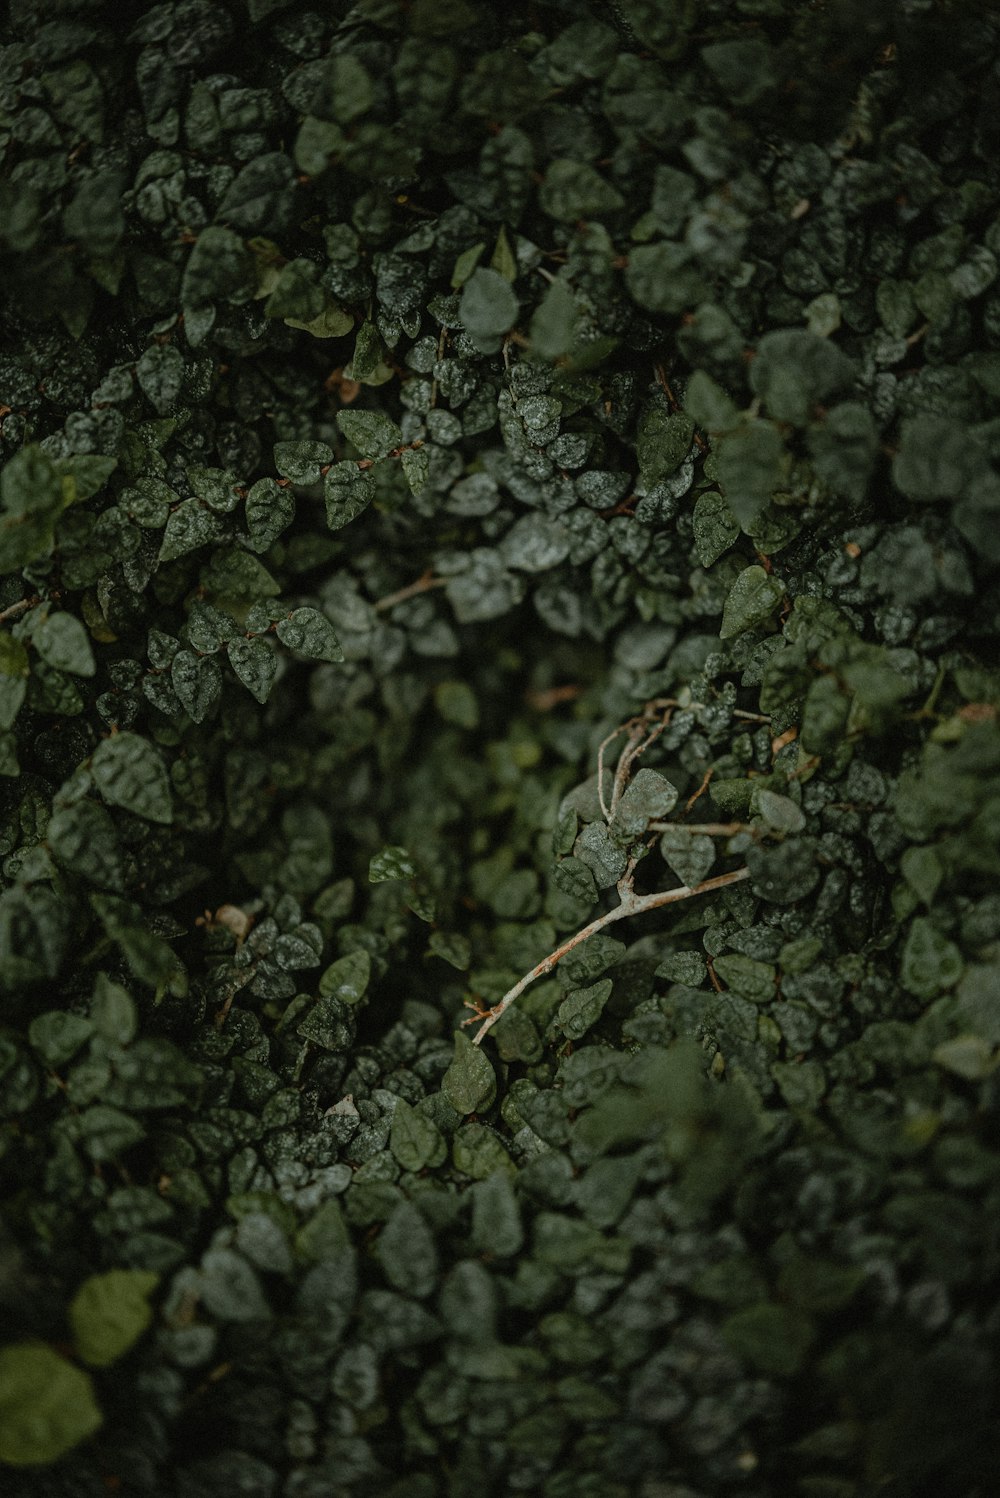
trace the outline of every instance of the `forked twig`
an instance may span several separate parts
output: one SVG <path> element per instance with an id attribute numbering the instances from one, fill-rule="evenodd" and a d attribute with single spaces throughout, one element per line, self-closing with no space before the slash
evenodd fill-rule
<path id="1" fill-rule="evenodd" d="M 566 955 L 599 931 L 618 921 L 727 886 L 749 878 L 750 870 L 744 867 L 704 881 L 693 887 L 688 886 L 636 896 L 632 888 L 631 874 L 627 874 L 618 884 L 619 904 L 581 929 L 531 969 L 491 1008 L 485 1009 L 469 1004 L 476 1012 L 462 1024 L 469 1025 L 481 1021 L 480 1027 L 473 1038 L 473 1043 L 479 1046 L 486 1034 L 512 1003 L 535 981 L 551 972 Z"/>

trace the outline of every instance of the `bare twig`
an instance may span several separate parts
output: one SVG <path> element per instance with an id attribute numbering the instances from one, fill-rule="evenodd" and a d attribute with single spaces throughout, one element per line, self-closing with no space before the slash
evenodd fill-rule
<path id="1" fill-rule="evenodd" d="M 15 617 L 21 613 L 37 604 L 40 601 L 37 595 L 27 599 L 22 599 L 0 611 L 0 622 L 4 622 L 9 619 Z"/>
<path id="2" fill-rule="evenodd" d="M 606 803 L 604 795 L 604 753 L 609 746 L 629 725 L 619 725 L 604 739 L 599 747 L 597 757 L 597 784 L 599 801 L 603 815 L 608 822 L 611 818 L 611 812 Z"/>
<path id="3" fill-rule="evenodd" d="M 373 605 L 374 609 L 379 612 L 387 611 L 399 604 L 432 589 L 445 586 L 446 579 L 435 576 L 431 570 L 427 569 L 421 576 L 409 584 L 394 592 L 376 601 Z"/>
<path id="4" fill-rule="evenodd" d="M 481 1021 L 480 1027 L 473 1038 L 473 1043 L 479 1045 L 488 1031 L 508 1008 L 533 982 L 551 972 L 566 955 L 601 930 L 618 921 L 635 916 L 748 879 L 750 871 L 744 867 L 705 881 L 693 887 L 684 886 L 636 897 L 631 884 L 631 875 L 628 871 L 618 885 L 619 904 L 581 929 L 531 969 L 492 1007 L 484 1010 L 477 1006 L 473 1015 L 462 1023 L 469 1025 Z"/>
<path id="5" fill-rule="evenodd" d="M 669 723 L 673 702 L 649 704 L 643 714 L 623 725 L 602 744 L 599 754 L 598 786 L 600 803 L 606 819 L 610 821 L 614 815 L 631 773 L 634 762 L 662 734 Z M 610 809 L 605 805 L 603 794 L 603 750 L 620 731 L 628 730 L 629 738 L 619 757 L 614 778 Z M 649 727 L 652 707 L 664 707 L 662 720 L 653 727 Z"/>
<path id="6" fill-rule="evenodd" d="M 693 806 L 705 792 L 714 774 L 714 768 L 709 768 L 705 773 L 701 783 L 696 792 L 689 798 L 685 804 L 685 812 L 689 812 Z"/>
<path id="7" fill-rule="evenodd" d="M 733 836 L 748 829 L 748 824 L 739 822 L 691 824 L 669 821 L 653 821 L 648 824 L 648 831 L 655 832 L 679 831 L 693 835 L 720 836 Z"/>

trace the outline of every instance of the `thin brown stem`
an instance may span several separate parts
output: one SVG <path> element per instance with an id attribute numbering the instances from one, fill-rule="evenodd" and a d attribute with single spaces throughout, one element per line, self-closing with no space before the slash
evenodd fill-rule
<path id="1" fill-rule="evenodd" d="M 40 600 L 36 595 L 28 599 L 22 599 L 0 611 L 0 623 L 17 616 L 21 613 L 37 604 Z"/>
<path id="2" fill-rule="evenodd" d="M 669 821 L 651 821 L 648 829 L 653 832 L 664 832 L 677 830 L 694 835 L 719 836 L 733 836 L 748 829 L 748 824 L 739 822 L 691 824 Z"/>
<path id="3" fill-rule="evenodd" d="M 705 773 L 701 783 L 696 792 L 689 798 L 685 804 L 685 812 L 689 812 L 693 806 L 705 792 L 710 782 L 714 775 L 714 768 L 709 768 Z"/>
<path id="4" fill-rule="evenodd" d="M 426 570 L 421 576 L 409 584 L 394 592 L 376 601 L 373 606 L 376 611 L 381 612 L 387 611 L 399 604 L 404 602 L 429 590 L 445 586 L 447 579 L 436 577 L 430 568 Z"/>
<path id="5" fill-rule="evenodd" d="M 479 1045 L 490 1028 L 532 983 L 551 972 L 566 955 L 598 932 L 618 921 L 638 915 L 730 885 L 748 878 L 751 871 L 744 867 L 705 881 L 693 887 L 684 886 L 636 897 L 632 889 L 628 871 L 618 886 L 619 904 L 581 929 L 531 969 L 490 1009 L 483 1011 L 477 1007 L 474 1014 L 463 1023 L 467 1025 L 482 1021 L 472 1043 Z"/>
<path id="6" fill-rule="evenodd" d="M 628 726 L 627 724 L 617 726 L 602 742 L 599 747 L 597 757 L 597 784 L 599 801 L 603 815 L 608 822 L 611 818 L 611 812 L 606 803 L 604 795 L 604 753 L 609 746 Z"/>

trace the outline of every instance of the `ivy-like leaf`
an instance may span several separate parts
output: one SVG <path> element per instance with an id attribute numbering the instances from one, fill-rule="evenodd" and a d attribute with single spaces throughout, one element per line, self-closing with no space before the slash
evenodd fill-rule
<path id="1" fill-rule="evenodd" d="M 402 433 L 397 424 L 381 412 L 361 410 L 340 410 L 337 416 L 338 425 L 345 436 L 365 459 L 376 460 L 382 459 L 403 443 Z"/>
<path id="2" fill-rule="evenodd" d="M 47 615 L 40 625 L 33 631 L 32 642 L 43 660 L 56 669 L 84 677 L 95 675 L 96 667 L 90 639 L 82 622 L 73 615 L 65 611 L 58 611 Z"/>
<path id="3" fill-rule="evenodd" d="M 370 860 L 369 869 L 369 882 L 376 883 L 414 877 L 417 873 L 417 868 L 410 855 L 405 848 L 398 846 L 388 846 Z"/>
<path id="4" fill-rule="evenodd" d="M 35 1467 L 55 1462 L 100 1428 L 103 1420 L 90 1376 L 48 1346 L 38 1342 L 13 1342 L 0 1349 L 0 1461 L 14 1467 Z"/>
<path id="5" fill-rule="evenodd" d="M 519 311 L 519 301 L 509 282 L 496 270 L 485 268 L 475 270 L 464 286 L 458 309 L 459 317 L 468 335 L 483 352 L 491 352 L 500 346 L 500 339 L 516 322 Z"/>
<path id="6" fill-rule="evenodd" d="M 496 1078 L 493 1068 L 483 1050 L 475 1045 L 464 1030 L 455 1031 L 453 1058 L 442 1080 L 442 1090 L 448 1101 L 458 1113 L 465 1115 L 488 1109 L 496 1095 Z"/>
<path id="7" fill-rule="evenodd" d="M 230 641 L 228 648 L 229 661 L 237 677 L 259 702 L 266 703 L 277 671 L 277 659 L 273 650 L 263 639 L 257 638 L 248 639 L 240 637 Z"/>
<path id="8" fill-rule="evenodd" d="M 105 802 L 153 822 L 168 824 L 173 820 L 172 800 L 168 775 L 161 755 L 150 741 L 133 732 L 123 731 L 101 742 L 93 754 L 90 766 L 95 785 Z"/>
<path id="9" fill-rule="evenodd" d="M 223 522 L 219 515 L 195 497 L 183 501 L 169 516 L 159 554 L 159 562 L 165 562 L 175 559 L 218 539 L 223 534 Z"/>
<path id="10" fill-rule="evenodd" d="M 152 1310 L 148 1298 L 159 1282 L 159 1275 L 155 1272 L 132 1269 L 115 1269 L 89 1277 L 81 1286 L 70 1303 L 68 1315 L 77 1353 L 90 1366 L 104 1368 L 120 1359 L 145 1332 L 152 1322 Z"/>
<path id="11" fill-rule="evenodd" d="M 222 695 L 222 673 L 216 661 L 209 655 L 197 655 L 192 651 L 181 649 L 174 656 L 171 663 L 171 683 L 182 706 L 195 723 L 202 723 Z"/>
<path id="12" fill-rule="evenodd" d="M 286 618 L 279 620 L 276 626 L 277 637 L 285 646 L 311 659 L 333 662 L 344 661 L 344 654 L 332 625 L 323 613 L 313 607 L 301 607 L 296 609 Z"/>
<path id="13" fill-rule="evenodd" d="M 736 579 L 726 600 L 719 634 L 722 639 L 728 639 L 767 622 L 779 606 L 784 596 L 784 590 L 780 582 L 758 564 L 744 569 Z"/>

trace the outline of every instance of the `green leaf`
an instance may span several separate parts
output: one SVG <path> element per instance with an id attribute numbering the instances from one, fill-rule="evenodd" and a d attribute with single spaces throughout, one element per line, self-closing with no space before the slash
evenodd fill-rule
<path id="1" fill-rule="evenodd" d="M 509 282 L 497 270 L 477 268 L 465 284 L 459 303 L 458 315 L 466 332 L 480 350 L 486 353 L 493 352 L 500 346 L 501 336 L 514 326 L 519 314 L 519 301 Z"/>
<path id="2" fill-rule="evenodd" d="M 91 1019 L 98 1034 L 110 1044 L 125 1046 L 135 1037 L 138 1026 L 138 1017 L 135 1002 L 123 987 L 110 981 L 104 973 L 99 973 L 96 979 L 91 1007 Z"/>
<path id="3" fill-rule="evenodd" d="M 371 959 L 367 951 L 362 949 L 345 955 L 334 962 L 324 971 L 319 982 L 319 994 L 323 997 L 332 997 L 343 1003 L 353 1006 L 359 1004 L 367 991 L 371 975 Z"/>
<path id="4" fill-rule="evenodd" d="M 321 175 L 337 157 L 341 156 L 346 146 L 346 136 L 342 126 L 331 121 L 322 120 L 311 114 L 306 114 L 302 120 L 294 141 L 294 155 L 295 163 L 301 172 L 313 177 Z"/>
<path id="5" fill-rule="evenodd" d="M 517 1255 L 523 1245 L 524 1233 L 519 1205 L 507 1173 L 498 1169 L 471 1187 L 473 1205 L 471 1245 L 477 1253 L 489 1253 L 502 1258 Z"/>
<path id="6" fill-rule="evenodd" d="M 764 1373 L 784 1378 L 791 1378 L 801 1370 L 815 1337 L 812 1321 L 800 1311 L 767 1302 L 762 1302 L 736 1312 L 725 1321 L 722 1328 L 723 1336 L 734 1353 L 745 1362 Z"/>
<path id="7" fill-rule="evenodd" d="M 770 829 L 781 835 L 800 832 L 806 827 L 806 817 L 796 802 L 789 797 L 764 789 L 755 789 L 751 802 L 752 807 L 763 819 Z"/>
<path id="8" fill-rule="evenodd" d="M 604 979 L 588 987 L 573 990 L 560 1005 L 555 1016 L 555 1024 L 568 1040 L 577 1041 L 598 1021 L 610 996 L 613 984 L 611 979 Z"/>
<path id="9" fill-rule="evenodd" d="M 453 1058 L 442 1080 L 441 1087 L 444 1095 L 457 1112 L 464 1115 L 486 1111 L 494 1101 L 496 1094 L 496 1077 L 492 1066 L 483 1052 L 462 1029 L 455 1033 Z"/>
<path id="10" fill-rule="evenodd" d="M 708 432 L 724 432 L 736 426 L 739 419 L 739 411 L 731 396 L 704 370 L 696 369 L 688 381 L 684 398 L 684 406 L 697 424 Z"/>
<path id="11" fill-rule="evenodd" d="M 6 631 L 0 630 L 0 729 L 7 729 L 12 726 L 23 703 L 27 690 L 27 682 L 29 675 L 29 657 L 25 645 Z"/>
<path id="12" fill-rule="evenodd" d="M 903 494 L 918 502 L 926 503 L 945 498 L 957 498 L 962 494 L 972 477 L 986 466 L 985 454 L 962 424 L 945 416 L 928 413 L 917 417 L 910 417 L 903 421 L 892 469 L 894 482 Z"/>
<path id="13" fill-rule="evenodd" d="M 364 458 L 377 461 L 385 457 L 395 449 L 403 445 L 402 433 L 398 425 L 383 413 L 369 410 L 342 410 L 337 413 L 337 423 L 343 434 Z"/>
<path id="14" fill-rule="evenodd" d="M 555 361 L 569 354 L 575 343 L 578 324 L 578 316 L 575 299 L 571 288 L 564 280 L 558 279 L 551 283 L 532 316 L 529 333 L 532 352 L 542 359 Z"/>
<path id="15" fill-rule="evenodd" d="M 430 458 L 426 448 L 421 447 L 414 449 L 405 449 L 401 455 L 401 465 L 412 495 L 418 495 L 424 489 L 429 478 L 430 466 Z"/>
<path id="16" fill-rule="evenodd" d="M 824 754 L 833 751 L 844 737 L 850 706 L 849 698 L 842 692 L 836 676 L 829 674 L 817 677 L 808 689 L 802 714 L 801 744 L 808 753 Z"/>
<path id="17" fill-rule="evenodd" d="M 490 262 L 491 268 L 495 270 L 507 280 L 513 283 L 518 277 L 518 265 L 516 256 L 509 239 L 505 225 L 501 225 L 494 247 Z"/>
<path id="18" fill-rule="evenodd" d="M 833 493 L 859 500 L 865 494 L 878 455 L 879 437 L 877 425 L 870 411 L 860 403 L 844 402 L 831 408 L 823 421 L 810 427 L 808 435 L 808 448 L 814 472 L 822 479 Z"/>
<path id="19" fill-rule="evenodd" d="M 391 378 L 393 372 L 386 362 L 388 351 L 376 325 L 370 321 L 364 321 L 357 330 L 353 354 L 349 365 L 345 370 L 345 376 L 360 382 L 375 385 L 386 383 L 386 377 Z"/>
<path id="20" fill-rule="evenodd" d="M 753 104 L 780 81 L 781 76 L 777 56 L 769 42 L 762 37 L 749 36 L 716 43 L 702 48 L 701 54 L 707 66 L 731 101 L 738 105 Z"/>
<path id="21" fill-rule="evenodd" d="M 401 1097 L 397 1102 L 393 1113 L 389 1144 L 390 1150 L 403 1169 L 415 1173 L 427 1168 L 433 1168 L 443 1163 L 447 1156 L 447 1146 L 444 1138 L 430 1117 L 411 1106 Z"/>
<path id="22" fill-rule="evenodd" d="M 16 1342 L 0 1348 L 0 1461 L 13 1466 L 42 1466 L 56 1461 L 96 1432 L 103 1420 L 90 1376 L 42 1343 Z"/>
<path id="23" fill-rule="evenodd" d="M 90 1037 L 93 1032 L 92 1022 L 80 1015 L 58 1010 L 44 1012 L 31 1021 L 28 1032 L 29 1042 L 48 1066 L 59 1067 L 69 1060 Z"/>
<path id="24" fill-rule="evenodd" d="M 297 1026 L 296 1031 L 300 1038 L 331 1052 L 347 1052 L 354 1041 L 356 1027 L 350 1005 L 332 992 L 321 996 Z"/>
<path id="25" fill-rule="evenodd" d="M 578 220 L 597 218 L 615 212 L 624 206 L 624 199 L 619 191 L 610 184 L 592 167 L 582 161 L 562 157 L 554 159 L 549 165 L 544 180 L 539 190 L 539 204 L 544 212 L 561 222 L 572 223 Z"/>
<path id="26" fill-rule="evenodd" d="M 123 731 L 101 742 L 92 756 L 90 769 L 96 786 L 104 801 L 153 822 L 168 824 L 174 819 L 168 774 L 160 753 L 148 740 L 133 732 Z"/>
<path id="27" fill-rule="evenodd" d="M 462 252 L 457 258 L 452 273 L 450 282 L 452 289 L 459 289 L 469 279 L 478 264 L 486 247 L 485 241 L 481 241 Z"/>
<path id="28" fill-rule="evenodd" d="M 561 859 L 555 865 L 552 872 L 553 881 L 562 892 L 582 904 L 591 904 L 597 898 L 598 888 L 594 873 L 588 863 L 572 855 Z"/>
<path id="29" fill-rule="evenodd" d="M 618 841 L 630 842 L 637 834 L 631 829 L 641 823 L 641 830 L 645 830 L 647 820 L 640 812 L 630 821 L 619 821 L 616 828 L 616 842 L 604 823 L 592 823 L 583 828 L 575 841 L 573 850 L 574 858 L 589 869 L 599 889 L 606 889 L 617 883 L 624 873 L 628 862 L 627 855 Z"/>
<path id="30" fill-rule="evenodd" d="M 755 356 L 750 365 L 750 381 L 753 389 L 763 400 L 771 418 L 801 426 L 808 420 L 813 406 L 841 392 L 853 382 L 856 372 L 853 362 L 832 342 L 804 329 L 783 329 L 767 333 L 760 339 Z"/>
<path id="31" fill-rule="evenodd" d="M 941 1068 L 967 1081 L 983 1081 L 997 1070 L 998 1057 L 993 1048 L 979 1035 L 963 1034 L 942 1042 L 934 1048 L 931 1059 Z"/>
<path id="32" fill-rule="evenodd" d="M 693 419 L 684 412 L 668 412 L 659 407 L 652 407 L 639 421 L 636 450 L 640 466 L 640 482 L 647 490 L 653 487 L 674 472 L 684 460 L 690 447 L 694 429 Z"/>
<path id="33" fill-rule="evenodd" d="M 133 974 L 141 981 L 158 991 L 169 987 L 171 992 L 180 994 L 186 991 L 186 975 L 170 944 L 144 921 L 140 907 L 133 901 L 102 893 L 94 893 L 89 897 L 108 934 L 120 948 Z"/>
<path id="34" fill-rule="evenodd" d="M 740 527 L 723 495 L 717 491 L 711 490 L 700 495 L 695 505 L 693 516 L 695 547 L 699 562 L 704 567 L 710 567 L 719 557 L 733 546 L 740 534 Z"/>
<path id="35" fill-rule="evenodd" d="M 139 1120 L 114 1107 L 102 1104 L 97 1104 L 85 1109 L 68 1122 L 67 1131 L 81 1146 L 89 1157 L 98 1164 L 113 1161 L 145 1137 L 145 1130 Z"/>
<path id="36" fill-rule="evenodd" d="M 964 966 L 961 954 L 957 946 L 939 931 L 929 917 L 917 916 L 910 926 L 902 953 L 901 975 L 904 988 L 922 1000 L 932 1000 L 954 986 L 962 976 Z"/>
<path id="37" fill-rule="evenodd" d="M 43 660 L 56 669 L 80 676 L 89 677 L 95 675 L 96 667 L 90 637 L 80 620 L 68 612 L 61 611 L 48 614 L 32 634 L 32 642 Z"/>
<path id="38" fill-rule="evenodd" d="M 277 671 L 277 659 L 273 650 L 263 639 L 257 638 L 248 639 L 240 637 L 229 642 L 228 657 L 235 674 L 242 683 L 261 704 L 266 703 Z"/>
<path id="39" fill-rule="evenodd" d="M 369 882 L 380 883 L 385 881 L 411 878 L 417 875 L 417 868 L 410 855 L 405 848 L 398 846 L 388 846 L 372 857 L 369 864 Z"/>
<path id="40" fill-rule="evenodd" d="M 644 833 L 649 822 L 667 817 L 677 803 L 679 793 L 674 785 L 660 772 L 644 768 L 637 771 L 625 789 L 615 810 L 610 826 L 612 835 L 620 842 L 630 842 Z"/>
<path id="41" fill-rule="evenodd" d="M 186 264 L 181 285 L 181 301 L 184 307 L 198 308 L 211 301 L 226 300 L 238 304 L 249 300 L 255 288 L 255 262 L 243 239 L 231 230 L 220 226 L 209 226 L 201 231 Z"/>
<path id="42" fill-rule="evenodd" d="M 66 503 L 63 486 L 53 461 L 36 445 L 32 444 L 21 449 L 3 467 L 0 479 L 0 574 L 17 571 L 40 556 L 48 554 L 52 547 L 56 518 Z"/>
<path id="43" fill-rule="evenodd" d="M 635 247 L 630 253 L 625 278 L 627 289 L 640 308 L 656 313 L 678 315 L 704 299 L 706 287 L 703 279 L 692 262 L 691 252 L 683 245 L 671 241 Z"/>
<path id="44" fill-rule="evenodd" d="M 662 833 L 660 840 L 660 850 L 665 861 L 685 886 L 694 887 L 705 878 L 715 863 L 717 855 L 714 840 L 710 836 L 693 834 L 679 826 Z"/>
<path id="45" fill-rule="evenodd" d="M 769 964 L 758 961 L 739 953 L 725 953 L 716 957 L 714 963 L 716 974 L 728 990 L 753 1003 L 767 1003 L 774 999 L 775 991 L 776 969 Z"/>
<path id="46" fill-rule="evenodd" d="M 250 542 L 253 550 L 259 553 L 266 552 L 277 538 L 294 521 L 296 509 L 295 497 L 289 488 L 280 486 L 274 479 L 264 478 L 257 481 L 248 491 L 245 504 L 246 519 Z"/>
<path id="47" fill-rule="evenodd" d="M 161 1278 L 156 1272 L 133 1269 L 113 1269 L 89 1277 L 79 1288 L 69 1305 L 68 1316 L 77 1353 L 89 1366 L 104 1368 L 116 1362 L 128 1351 L 150 1326 L 153 1312 L 148 1299 Z"/>
<path id="48" fill-rule="evenodd" d="M 427 1296 L 435 1287 L 438 1277 L 438 1257 L 433 1235 L 422 1213 L 410 1201 L 402 1201 L 392 1212 L 377 1241 L 377 1255 L 386 1278 L 391 1285 L 419 1299 Z"/>
<path id="49" fill-rule="evenodd" d="M 189 650 L 181 649 L 174 656 L 171 663 L 171 683 L 182 706 L 195 723 L 202 723 L 221 696 L 223 679 L 220 667 L 212 657 L 207 655 L 200 656 Z"/>
<path id="50" fill-rule="evenodd" d="M 790 461 L 781 433 L 773 423 L 759 419 L 745 421 L 738 427 L 719 438 L 717 452 L 718 477 L 729 508 L 744 530 L 749 529 L 777 492 L 787 485 Z"/>
<path id="51" fill-rule="evenodd" d="M 234 474 L 229 470 L 192 464 L 187 467 L 187 476 L 195 496 L 203 501 L 212 509 L 220 513 L 231 513 L 237 508 L 241 497 L 241 488 Z"/>
<path id="52" fill-rule="evenodd" d="M 108 812 L 96 802 L 86 798 L 55 810 L 47 829 L 47 840 L 53 856 L 62 866 L 99 888 L 122 889 L 125 876 L 124 859 L 114 823 Z"/>
<path id="53" fill-rule="evenodd" d="M 136 366 L 136 376 L 141 389 L 160 415 L 165 414 L 172 409 L 180 393 L 184 375 L 184 359 L 179 350 L 168 344 L 155 344 L 145 350 Z"/>
<path id="54" fill-rule="evenodd" d="M 275 443 L 273 451 L 275 466 L 280 474 L 294 483 L 306 485 L 318 482 L 324 468 L 334 462 L 333 450 L 325 443 L 317 441 L 287 441 Z"/>
<path id="55" fill-rule="evenodd" d="M 457 933 L 450 933 L 437 930 L 431 932 L 428 941 L 428 951 L 460 971 L 468 970 L 471 960 L 471 945 L 468 938 Z"/>
<path id="56" fill-rule="evenodd" d="M 375 99 L 375 87 L 368 71 L 358 57 L 347 53 L 331 55 L 324 64 L 324 75 L 314 107 L 317 113 L 348 125 L 369 111 Z"/>
<path id="57" fill-rule="evenodd" d="M 168 518 L 158 559 L 161 563 L 175 559 L 219 539 L 224 530 L 224 524 L 219 514 L 205 505 L 200 499 L 191 498 L 181 502 Z"/>
<path id="58" fill-rule="evenodd" d="M 334 630 L 327 617 L 315 608 L 304 606 L 296 609 L 286 618 L 279 620 L 276 626 L 277 637 L 285 646 L 311 659 L 342 663 L 344 655 Z"/>
<path id="59" fill-rule="evenodd" d="M 375 494 L 375 483 L 367 472 L 360 471 L 355 463 L 343 462 L 335 465 L 326 475 L 324 482 L 324 494 L 327 524 L 330 530 L 336 531 L 357 518 L 371 503 Z"/>
<path id="60" fill-rule="evenodd" d="M 746 568 L 739 574 L 728 595 L 724 606 L 722 624 L 719 631 L 721 639 L 729 639 L 749 629 L 756 628 L 769 620 L 784 598 L 784 590 L 780 582 L 756 564 Z"/>

